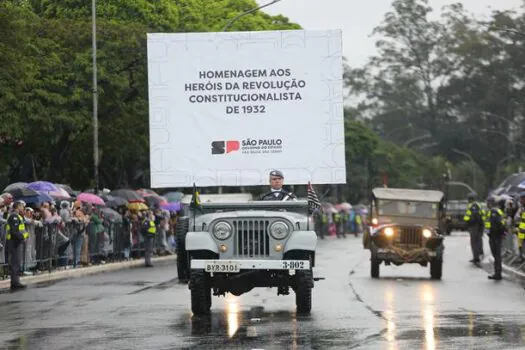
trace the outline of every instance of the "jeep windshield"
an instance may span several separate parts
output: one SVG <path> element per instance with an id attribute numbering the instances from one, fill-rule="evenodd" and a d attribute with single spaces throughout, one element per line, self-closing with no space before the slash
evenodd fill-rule
<path id="1" fill-rule="evenodd" d="M 377 214 L 380 216 L 390 216 L 413 217 L 429 219 L 436 219 L 438 215 L 438 203 L 413 201 L 393 200 L 387 200 L 377 199 Z"/>
<path id="2" fill-rule="evenodd" d="M 252 201 L 223 203 L 217 202 L 202 203 L 201 209 L 203 213 L 230 212 L 228 211 L 253 211 L 257 210 L 293 212 L 307 215 L 308 211 L 308 202 L 305 200 L 299 200 L 297 201 Z"/>

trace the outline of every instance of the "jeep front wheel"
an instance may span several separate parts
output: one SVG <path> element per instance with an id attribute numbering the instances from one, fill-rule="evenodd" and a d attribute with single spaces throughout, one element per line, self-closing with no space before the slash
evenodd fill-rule
<path id="1" fill-rule="evenodd" d="M 177 261 L 177 269 L 178 277 L 180 281 L 186 281 L 189 279 L 190 269 L 188 262 L 188 254 L 185 248 L 185 240 L 189 227 L 189 218 L 185 217 L 181 217 L 177 223 L 176 228 L 175 237 L 176 241 Z"/>
<path id="2" fill-rule="evenodd" d="M 295 294 L 296 292 L 296 302 L 297 314 L 307 315 L 310 314 L 312 305 L 312 295 L 313 279 L 313 275 L 311 269 L 306 271 L 296 271 L 298 279 Z"/>
<path id="3" fill-rule="evenodd" d="M 205 315 L 209 313 L 211 306 L 211 289 L 209 286 L 205 272 L 202 270 L 192 270 L 190 277 L 191 299 L 191 308 L 194 315 L 199 316 Z"/>
<path id="4" fill-rule="evenodd" d="M 430 274 L 432 279 L 438 280 L 442 278 L 442 270 L 443 260 L 438 258 L 437 259 L 433 259 L 430 263 Z"/>

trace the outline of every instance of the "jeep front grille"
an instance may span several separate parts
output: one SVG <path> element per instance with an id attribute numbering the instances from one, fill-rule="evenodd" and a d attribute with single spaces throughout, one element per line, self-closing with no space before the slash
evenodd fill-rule
<path id="1" fill-rule="evenodd" d="M 270 242 L 268 231 L 269 221 L 263 220 L 234 220 L 233 225 L 235 240 L 234 245 L 235 249 L 234 254 L 239 257 L 244 257 L 248 258 L 257 257 L 266 257 L 270 255 Z"/>
<path id="2" fill-rule="evenodd" d="M 422 229 L 418 228 L 410 227 L 401 227 L 399 231 L 398 230 L 399 238 L 397 242 L 400 244 L 413 245 L 421 245 L 422 243 Z"/>

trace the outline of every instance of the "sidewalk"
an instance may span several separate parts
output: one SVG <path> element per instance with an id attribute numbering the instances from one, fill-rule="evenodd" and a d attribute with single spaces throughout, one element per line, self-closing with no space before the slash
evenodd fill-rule
<path id="1" fill-rule="evenodd" d="M 21 276 L 21 283 L 28 285 L 32 285 L 42 283 L 62 280 L 67 279 L 87 276 L 102 273 L 122 270 L 131 268 L 135 268 L 144 266 L 144 259 L 137 259 L 128 261 L 109 263 L 105 264 L 66 270 L 54 271 L 50 273 L 44 271 L 42 274 L 31 276 Z M 168 256 L 152 258 L 153 264 L 167 264 L 176 261 L 176 254 Z M 0 280 L 0 290 L 10 289 L 10 279 Z"/>

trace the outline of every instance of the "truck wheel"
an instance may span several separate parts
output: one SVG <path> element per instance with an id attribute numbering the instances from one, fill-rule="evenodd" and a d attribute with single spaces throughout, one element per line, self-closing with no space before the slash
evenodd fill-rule
<path id="1" fill-rule="evenodd" d="M 190 279 L 191 295 L 191 308 L 194 315 L 199 316 L 205 315 L 209 313 L 211 306 L 211 289 L 208 284 L 207 278 L 205 272 L 202 270 L 192 270 Z"/>
<path id="2" fill-rule="evenodd" d="M 312 297 L 313 277 L 311 269 L 306 271 L 297 271 L 298 278 L 296 291 L 296 304 L 297 314 L 307 315 L 310 314 L 311 309 L 312 305 Z"/>
<path id="3" fill-rule="evenodd" d="M 185 248 L 185 238 L 189 228 L 189 218 L 185 217 L 181 217 L 177 223 L 175 235 L 177 251 L 177 269 L 178 277 L 180 281 L 188 281 L 190 273 L 190 269 L 188 263 L 188 254 Z"/>
<path id="4" fill-rule="evenodd" d="M 433 259 L 430 263 L 430 272 L 431 278 L 436 280 L 440 280 L 442 276 L 442 270 L 443 260 L 440 258 L 436 258 L 438 259 Z"/>
<path id="5" fill-rule="evenodd" d="M 380 274 L 380 262 L 375 257 L 371 257 L 371 277 L 374 278 L 379 278 Z"/>
<path id="6" fill-rule="evenodd" d="M 377 259 L 376 254 L 376 249 L 377 249 L 374 243 L 372 241 L 370 245 L 371 255 L 370 261 L 371 263 L 371 277 L 374 278 L 379 278 L 380 274 L 380 261 Z"/>

